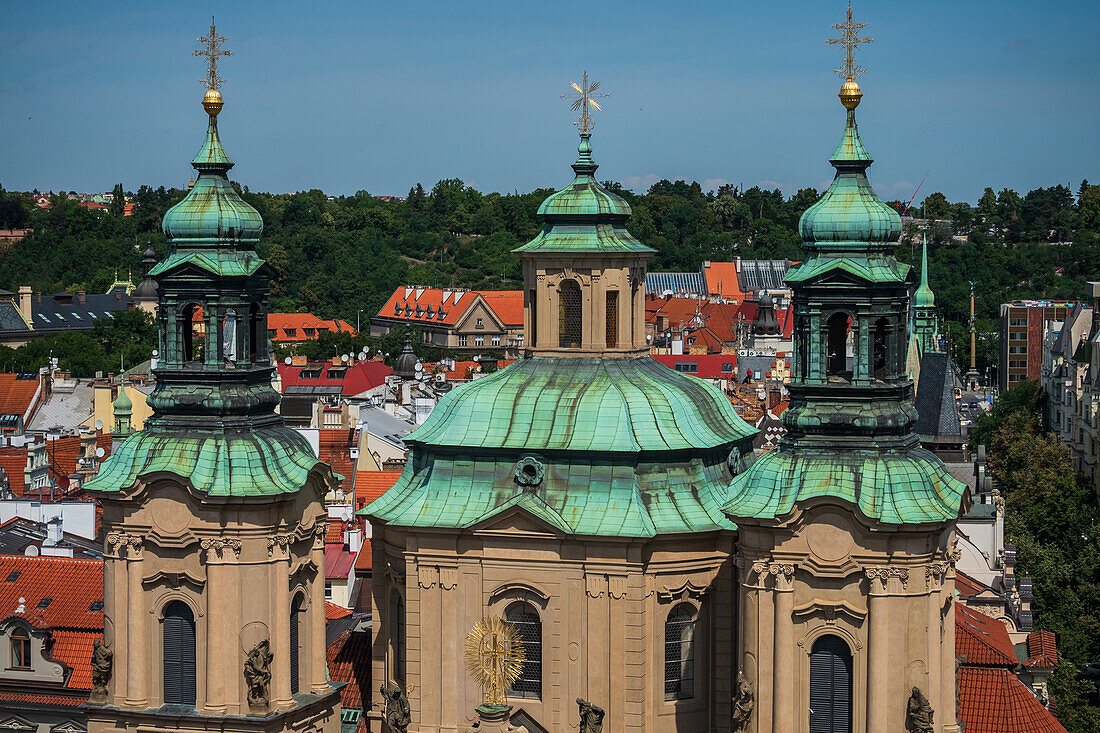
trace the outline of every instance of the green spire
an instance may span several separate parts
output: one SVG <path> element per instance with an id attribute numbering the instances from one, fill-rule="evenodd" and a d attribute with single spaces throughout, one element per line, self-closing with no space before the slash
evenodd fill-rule
<path id="1" fill-rule="evenodd" d="M 123 379 L 119 387 L 118 395 L 113 402 L 114 430 L 111 433 L 116 436 L 123 436 L 128 435 L 131 431 L 131 423 L 133 403 L 126 394 L 125 387 L 125 380 Z"/>
<path id="2" fill-rule="evenodd" d="M 922 253 L 921 277 L 919 286 L 914 294 L 913 302 L 913 306 L 917 308 L 931 308 L 935 306 L 934 295 L 928 284 L 927 235 L 923 236 Z"/>

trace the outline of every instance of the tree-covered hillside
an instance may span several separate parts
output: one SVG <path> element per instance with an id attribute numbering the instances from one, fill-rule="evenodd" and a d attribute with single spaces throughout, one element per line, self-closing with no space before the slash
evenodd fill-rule
<path id="1" fill-rule="evenodd" d="M 259 249 L 278 274 L 272 285 L 273 310 L 308 310 L 321 317 L 369 318 L 397 285 L 414 285 L 495 289 L 519 287 L 520 266 L 511 250 L 533 237 L 540 228 L 536 210 L 551 188 L 520 194 L 483 194 L 455 179 L 439 180 L 430 191 L 416 184 L 403 201 L 385 201 L 364 191 L 346 197 L 330 197 L 318 190 L 291 194 L 241 193 L 263 215 L 265 230 Z M 982 370 L 997 358 L 996 321 L 1000 302 L 1021 297 L 1086 298 L 1086 281 L 1097 277 L 1100 260 L 1100 187 L 1083 182 L 1076 193 L 1064 185 L 1036 189 L 1022 196 L 1011 190 L 986 189 L 977 206 L 951 202 L 936 192 L 906 213 L 911 217 L 944 220 L 929 229 L 931 283 L 956 348 L 966 343 L 970 280 L 976 283 L 978 325 L 983 335 L 978 367 Z M 0 254 L 0 288 L 11 290 L 26 284 L 41 292 L 86 290 L 104 292 L 117 274 L 140 276 L 140 252 L 150 243 L 162 257 L 167 249 L 158 225 L 165 211 L 185 194 L 184 190 L 141 187 L 134 196 L 135 216 L 123 217 L 118 206 L 105 213 L 89 211 L 60 196 L 49 210 L 35 209 L 26 196 L 6 193 L 0 201 L 0 228 L 31 226 L 35 233 Z M 777 190 L 722 188 L 705 193 L 698 183 L 660 181 L 640 195 L 611 182 L 605 184 L 628 199 L 634 212 L 628 224 L 633 235 L 656 250 L 652 270 L 698 270 L 703 260 L 729 260 L 732 256 L 799 259 L 803 254 L 797 228 L 799 217 L 821 194 L 807 188 L 788 198 Z M 906 263 L 919 263 L 919 235 L 910 223 L 897 256 Z"/>

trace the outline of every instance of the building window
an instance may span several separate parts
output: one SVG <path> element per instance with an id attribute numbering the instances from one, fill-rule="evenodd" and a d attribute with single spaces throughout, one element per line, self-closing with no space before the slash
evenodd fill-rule
<path id="1" fill-rule="evenodd" d="M 11 667 L 21 669 L 28 669 L 31 667 L 30 646 L 30 639 L 26 632 L 21 630 L 14 630 L 10 638 L 11 648 Z"/>
<path id="2" fill-rule="evenodd" d="M 733 363 L 723 363 L 721 367 L 721 372 L 733 372 L 734 368 Z"/>
<path id="3" fill-rule="evenodd" d="M 165 703 L 194 706 L 196 698 L 196 654 L 194 617 L 190 607 L 180 601 L 172 601 L 165 609 L 163 620 L 163 682 Z"/>
<path id="4" fill-rule="evenodd" d="M 484 335 L 475 335 L 475 347 L 484 347 Z"/>
<path id="5" fill-rule="evenodd" d="M 302 595 L 298 594 L 294 598 L 291 606 L 290 619 L 290 639 L 289 643 L 290 661 L 290 677 L 291 693 L 297 693 L 300 689 L 300 644 L 299 635 L 300 615 L 302 611 Z"/>
<path id="6" fill-rule="evenodd" d="M 458 347 L 468 347 L 468 337 L 465 335 L 458 335 Z"/>
<path id="7" fill-rule="evenodd" d="M 493 335 L 491 338 L 491 346 L 501 346 L 501 335 Z"/>
<path id="8" fill-rule="evenodd" d="M 674 362 L 674 370 L 678 372 L 689 373 L 697 373 L 698 369 L 698 363 L 693 361 L 694 362 Z"/>
<path id="9" fill-rule="evenodd" d="M 524 602 L 515 602 L 506 609 L 505 618 L 513 627 L 523 642 L 525 658 L 521 675 L 511 685 L 507 694 L 512 697 L 535 699 L 541 699 L 542 665 L 542 633 L 541 621 L 536 609 L 531 604 Z"/>
<path id="10" fill-rule="evenodd" d="M 618 291 L 608 291 L 606 294 L 606 348 L 614 348 L 617 346 L 618 334 Z"/>
<path id="11" fill-rule="evenodd" d="M 671 609 L 665 625 L 665 700 L 689 699 L 693 697 L 694 687 L 694 636 L 695 624 L 694 609 L 690 604 L 682 603 Z"/>
<path id="12" fill-rule="evenodd" d="M 475 327 L 478 328 L 483 328 L 483 318 L 477 318 L 476 321 Z"/>
<path id="13" fill-rule="evenodd" d="M 288 338 L 295 338 L 297 329 L 293 328 L 285 328 L 284 330 Z"/>
<path id="14" fill-rule="evenodd" d="M 393 620 L 393 624 L 391 628 L 393 635 L 391 642 L 393 651 L 393 666 L 392 671 L 396 681 L 405 681 L 405 648 L 406 642 L 405 619 L 405 611 L 403 601 L 399 594 L 391 591 L 390 615 Z"/>
<path id="15" fill-rule="evenodd" d="M 582 300 L 580 288 L 577 282 L 572 280 L 564 280 L 559 287 L 559 348 L 580 348 L 582 335 Z"/>
<path id="16" fill-rule="evenodd" d="M 326 600 L 331 600 L 333 591 L 332 584 L 331 582 L 326 582 L 324 588 L 324 596 Z"/>
<path id="17" fill-rule="evenodd" d="M 311 328 L 304 328 L 303 330 L 306 338 L 313 339 L 316 334 L 315 329 Z"/>
<path id="18" fill-rule="evenodd" d="M 836 636 L 828 635 L 820 638 L 813 645 L 810 657 L 809 733 L 852 733 L 852 656 L 847 644 Z"/>

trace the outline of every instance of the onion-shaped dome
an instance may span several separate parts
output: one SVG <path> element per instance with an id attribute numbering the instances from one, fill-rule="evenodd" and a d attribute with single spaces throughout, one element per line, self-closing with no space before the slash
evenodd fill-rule
<path id="1" fill-rule="evenodd" d="M 149 274 L 157 262 L 155 252 L 151 246 L 144 253 L 142 258 L 143 272 L 143 279 L 134 290 L 132 295 L 136 302 L 157 300 L 157 286 L 155 281 Z"/>
<path id="2" fill-rule="evenodd" d="M 865 173 L 873 161 L 859 137 L 854 106 L 847 110 L 847 121 L 842 139 L 829 161 L 837 171 L 834 180 L 822 198 L 803 213 L 798 227 L 805 246 L 809 250 L 845 252 L 888 248 L 896 245 L 901 233 L 901 219 L 898 213 L 881 201 L 872 187 Z"/>
<path id="3" fill-rule="evenodd" d="M 399 377 L 403 379 L 413 379 L 416 374 L 416 367 L 418 359 L 412 347 L 411 336 L 407 336 L 403 349 L 395 361 L 394 373 Z"/>
<path id="4" fill-rule="evenodd" d="M 611 253 L 620 252 L 649 253 L 655 251 L 636 240 L 626 229 L 626 221 L 632 212 L 630 206 L 622 197 L 608 191 L 597 182 L 595 175 L 598 165 L 592 160 L 590 133 L 582 133 L 577 160 L 572 166 L 576 177 L 570 185 L 548 197 L 539 208 L 538 215 L 546 221 L 543 231 L 530 242 L 514 250 L 518 253 L 581 252 Z"/>
<path id="5" fill-rule="evenodd" d="M 772 296 L 765 291 L 760 298 L 758 306 L 758 312 L 753 324 L 753 329 L 754 333 L 765 335 L 773 335 L 778 334 L 780 330 L 774 307 L 774 302 Z"/>
<path id="6" fill-rule="evenodd" d="M 206 137 L 192 164 L 198 172 L 198 178 L 184 199 L 170 209 L 164 216 L 162 226 L 168 240 L 174 244 L 197 246 L 225 243 L 255 243 L 262 233 L 263 225 L 261 215 L 240 197 L 228 179 L 227 173 L 234 165 L 223 149 L 218 133 L 217 115 L 221 108 L 221 96 L 211 89 L 204 101 L 209 117 Z"/>

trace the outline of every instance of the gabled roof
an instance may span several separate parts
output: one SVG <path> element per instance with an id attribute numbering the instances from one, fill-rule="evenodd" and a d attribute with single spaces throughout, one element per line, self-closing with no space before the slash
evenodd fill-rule
<path id="1" fill-rule="evenodd" d="M 24 556 L 0 555 L 0 619 L 19 615 L 37 628 L 59 628 L 103 632 L 103 561 L 99 559 L 78 559 L 42 556 Z M 16 614 L 20 597 L 24 599 L 24 613 Z"/>
<path id="2" fill-rule="evenodd" d="M 1054 633 L 1046 630 L 1037 630 L 1029 633 L 1026 640 L 1028 659 L 1023 663 L 1025 667 L 1036 668 L 1047 668 L 1051 669 L 1058 666 L 1058 654 L 1056 644 L 1056 638 Z"/>
<path id="3" fill-rule="evenodd" d="M 42 386 L 40 374 L 35 373 L 0 373 L 0 415 L 18 415 L 26 424 L 30 420 L 42 397 Z"/>
<path id="4" fill-rule="evenodd" d="M 739 301 L 744 298 L 744 293 L 740 283 L 740 279 L 737 262 L 704 262 L 702 274 L 706 284 L 706 289 L 709 294 L 718 296 L 728 300 Z M 750 261 L 742 261 L 742 266 Z"/>
<path id="5" fill-rule="evenodd" d="M 393 486 L 401 475 L 401 471 L 356 471 L 354 482 L 354 489 L 356 501 L 356 509 L 360 509 L 376 499 Z"/>
<path id="6" fill-rule="evenodd" d="M 393 373 L 393 368 L 374 360 L 361 360 L 349 366 L 334 366 L 331 361 L 317 362 L 301 366 L 287 365 L 281 361 L 277 366 L 284 394 L 289 387 L 306 386 L 340 386 L 340 394 L 345 397 L 355 397 L 383 385 L 386 377 Z M 305 378 L 301 375 L 303 371 L 320 373 L 317 378 Z"/>
<path id="7" fill-rule="evenodd" d="M 325 600 L 325 614 L 326 620 L 345 618 L 353 614 L 351 610 Z"/>
<path id="8" fill-rule="evenodd" d="M 376 317 L 426 325 L 439 325 L 454 326 L 475 303 L 482 302 L 506 327 L 515 328 L 523 325 L 523 294 L 522 290 L 500 291 L 475 291 L 412 287 L 398 287 L 379 311 Z"/>
<path id="9" fill-rule="evenodd" d="M 780 290 L 787 289 L 785 278 L 786 274 L 792 263 L 788 260 L 741 260 L 737 274 L 739 282 L 739 286 L 742 291 L 765 290 Z"/>
<path id="10" fill-rule="evenodd" d="M 325 564 L 325 576 L 327 580 L 348 580 L 350 574 L 355 562 L 355 555 L 349 551 L 347 545 L 336 543 L 326 543 L 324 552 Z"/>
<path id="11" fill-rule="evenodd" d="M 965 654 L 967 665 L 1014 667 L 1018 662 L 1014 647 L 1008 634 L 1006 626 L 1001 622 L 956 602 L 955 606 L 956 624 L 956 655 Z"/>
<path id="12" fill-rule="evenodd" d="M 308 313 L 269 313 L 267 317 L 267 327 L 273 341 L 279 343 L 296 343 L 312 340 L 322 333 L 327 332 L 341 332 L 355 334 L 355 328 L 341 319 L 322 319 Z M 306 334 L 307 329 L 311 329 L 315 332 L 311 335 Z"/>
<path id="13" fill-rule="evenodd" d="M 926 439 L 956 439 L 961 442 L 962 438 L 962 431 L 954 395 L 954 369 L 949 355 L 945 353 L 927 352 L 921 356 L 920 375 L 915 402 L 917 413 L 917 419 L 914 425 L 914 432 Z"/>

